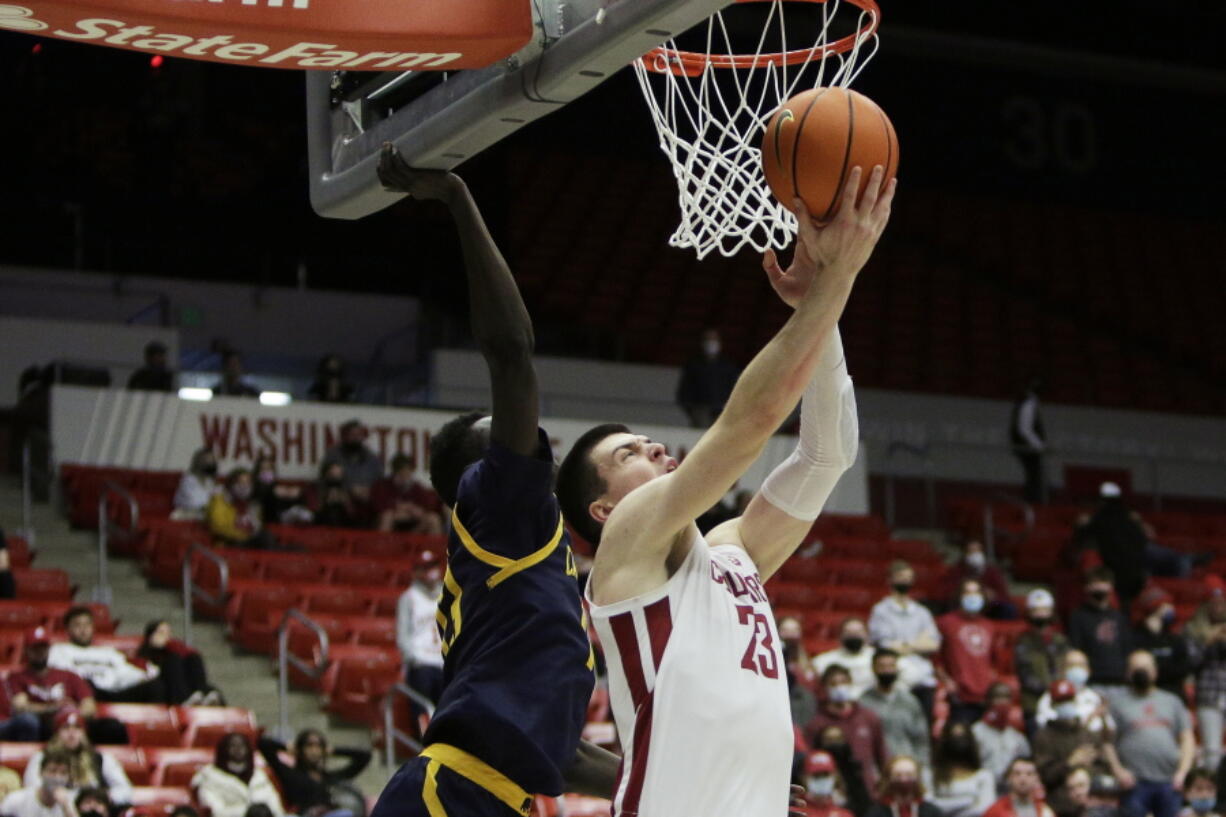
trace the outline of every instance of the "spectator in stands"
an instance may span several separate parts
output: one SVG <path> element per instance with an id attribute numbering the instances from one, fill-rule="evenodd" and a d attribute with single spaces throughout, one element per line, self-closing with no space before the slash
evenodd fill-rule
<path id="1" fill-rule="evenodd" d="M 222 354 L 222 379 L 212 387 L 213 394 L 217 396 L 252 397 L 259 397 L 260 391 L 244 380 L 244 373 L 241 355 L 235 350 L 228 350 Z"/>
<path id="2" fill-rule="evenodd" d="M 1128 690 L 1114 694 L 1108 700 L 1118 730 L 1114 747 L 1108 747 L 1108 757 L 1115 777 L 1127 792 L 1121 807 L 1128 817 L 1176 817 L 1182 805 L 1181 790 L 1195 758 L 1195 740 L 1188 711 L 1178 697 L 1156 687 L 1157 669 L 1152 654 L 1139 650 L 1129 654 L 1127 661 Z"/>
<path id="3" fill-rule="evenodd" d="M 1226 583 L 1218 575 L 1210 575 L 1204 580 L 1211 594 L 1188 623 L 1185 631 L 1195 643 L 1202 658 L 1196 677 L 1197 720 L 1203 751 L 1203 764 L 1211 769 L 1218 769 L 1222 759 L 1223 717 L 1226 712 Z"/>
<path id="4" fill-rule="evenodd" d="M 79 817 L 111 817 L 114 807 L 105 789 L 94 787 L 81 788 L 76 795 L 74 802 Z"/>
<path id="5" fill-rule="evenodd" d="M 835 726 L 840 728 L 854 756 L 860 762 L 866 786 L 873 788 L 887 759 L 881 721 L 873 711 L 858 704 L 850 672 L 839 664 L 831 664 L 821 676 L 824 697 L 815 716 L 805 727 L 806 740 L 815 748 L 824 748 L 817 743 L 818 736 L 826 727 Z"/>
<path id="6" fill-rule="evenodd" d="M 1054 811 L 1043 801 L 1041 785 L 1035 762 L 1027 757 L 1017 757 L 1009 765 L 1007 771 L 1007 793 L 995 802 L 985 813 L 985 817 L 1055 817 Z"/>
<path id="7" fill-rule="evenodd" d="M 322 358 L 317 367 L 316 378 L 308 390 L 308 399 L 328 403 L 350 403 L 354 401 L 355 387 L 346 381 L 343 361 L 337 354 L 329 354 Z"/>
<path id="8" fill-rule="evenodd" d="M 1073 810 L 1073 803 L 1069 801 L 1069 793 L 1063 788 L 1072 769 L 1083 768 L 1092 776 L 1110 776 L 1112 771 L 1106 748 L 1111 736 L 1107 730 L 1092 731 L 1082 721 L 1076 699 L 1078 689 L 1068 680 L 1053 681 L 1050 692 L 1055 705 L 1056 717 L 1038 730 L 1034 739 L 1034 756 L 1042 780 L 1049 792 L 1049 798 L 1057 812 L 1062 813 Z"/>
<path id="9" fill-rule="evenodd" d="M 214 762 L 199 769 L 192 780 L 191 786 L 199 803 L 215 817 L 243 817 L 252 803 L 261 803 L 267 806 L 276 817 L 282 817 L 284 812 L 278 792 L 266 773 L 254 764 L 254 755 L 248 738 L 240 733 L 232 732 L 224 735 L 217 744 Z"/>
<path id="10" fill-rule="evenodd" d="M 1014 665 L 1021 690 L 1021 703 L 1028 734 L 1033 735 L 1037 726 L 1035 719 L 1039 700 L 1051 684 L 1057 677 L 1062 660 L 1069 647 L 1068 639 L 1056 629 L 1054 615 L 1055 601 L 1050 592 L 1044 589 L 1034 589 L 1027 595 L 1027 628 L 1019 635 L 1014 647 Z"/>
<path id="11" fill-rule="evenodd" d="M 1076 690 L 1075 702 L 1079 719 L 1089 730 L 1096 732 L 1104 731 L 1113 732 L 1115 727 L 1105 700 L 1099 692 L 1088 686 L 1090 675 L 1089 662 L 1085 652 L 1071 648 L 1063 658 L 1060 677 L 1070 682 Z M 1055 705 L 1049 690 L 1040 698 L 1036 713 L 1036 725 L 1041 727 L 1053 721 L 1057 716 Z"/>
<path id="12" fill-rule="evenodd" d="M 891 564 L 888 579 L 892 592 L 872 608 L 869 620 L 869 637 L 873 646 L 889 648 L 899 654 L 900 680 L 916 697 L 930 719 L 937 678 L 930 657 L 941 648 L 941 637 L 932 615 L 927 608 L 910 598 L 915 582 L 915 572 L 907 562 L 899 560 Z"/>
<path id="13" fill-rule="evenodd" d="M 817 707 L 815 694 L 817 677 L 803 643 L 803 628 L 798 618 L 788 616 L 777 620 L 777 630 L 781 644 L 789 693 L 792 718 L 795 725 L 803 727 L 816 715 Z"/>
<path id="14" fill-rule="evenodd" d="M 1087 574 L 1085 586 L 1086 600 L 1070 616 L 1069 639 L 1072 646 L 1084 652 L 1089 660 L 1092 684 L 1116 686 L 1123 685 L 1125 678 L 1125 657 L 1131 649 L 1131 628 L 1124 614 L 1113 606 L 1111 598 L 1115 576 L 1108 567 L 1096 567 Z"/>
<path id="15" fill-rule="evenodd" d="M 1133 600 L 1147 584 L 1149 574 L 1145 561 L 1145 554 L 1149 539 L 1138 515 L 1124 504 L 1120 487 L 1114 482 L 1105 482 L 1100 487 L 1100 504 L 1093 514 L 1078 526 L 1076 535 L 1083 545 L 1096 551 L 1106 567 L 1110 569 L 1120 608 L 1127 614 Z"/>
<path id="16" fill-rule="evenodd" d="M 144 351 L 144 366 L 133 372 L 128 381 L 127 388 L 131 390 L 137 390 L 167 392 L 173 391 L 174 372 L 170 370 L 167 364 L 167 347 L 159 341 L 148 342 Z"/>
<path id="17" fill-rule="evenodd" d="M 737 365 L 722 355 L 722 345 L 718 330 L 706 329 L 701 336 L 701 352 L 684 363 L 676 395 L 677 402 L 685 413 L 692 427 L 706 429 L 721 412 L 741 371 Z"/>
<path id="18" fill-rule="evenodd" d="M 1010 766 L 1015 759 L 1030 756 L 1030 745 L 1025 735 L 1013 726 L 1011 722 L 1014 706 L 1014 691 L 1007 683 L 997 682 L 990 686 L 987 697 L 987 708 L 982 719 L 972 724 L 972 731 L 979 749 L 983 766 L 993 774 L 999 791 L 1004 787 Z"/>
<path id="19" fill-rule="evenodd" d="M 864 777 L 862 764 L 857 758 L 841 727 L 833 724 L 820 732 L 818 737 L 816 749 L 827 753 L 833 758 L 842 787 L 840 794 L 846 807 L 856 815 L 865 814 L 872 802 Z"/>
<path id="20" fill-rule="evenodd" d="M 976 540 L 970 540 L 965 545 L 962 557 L 958 561 L 947 567 L 939 583 L 939 593 L 941 604 L 951 604 L 953 609 L 957 608 L 960 589 L 964 580 L 973 579 L 980 583 L 985 600 L 984 614 L 990 618 L 1001 620 L 1017 619 L 1017 611 L 1010 596 L 1005 575 L 997 565 L 989 563 L 984 545 Z"/>
<path id="21" fill-rule="evenodd" d="M 406 669 L 405 675 L 408 685 L 432 701 L 438 700 L 443 688 L 443 663 L 442 645 L 436 620 L 437 609 L 442 587 L 443 567 L 432 559 L 432 554 L 425 552 L 413 570 L 413 581 L 400 597 L 397 604 L 396 627 L 396 640 Z"/>
<path id="22" fill-rule="evenodd" d="M 8 684 L 5 679 L 0 678 L 0 741 L 25 742 L 31 742 L 40 740 L 40 725 L 38 717 L 30 711 L 15 711 L 12 705 Z"/>
<path id="23" fill-rule="evenodd" d="M 982 767 L 978 747 L 969 724 L 951 720 L 946 723 L 934 750 L 932 802 L 949 817 L 981 817 L 996 799 L 996 782 L 992 773 Z"/>
<path id="24" fill-rule="evenodd" d="M 11 793 L 0 804 L 0 814 L 4 817 L 77 817 L 71 791 L 68 787 L 71 760 L 63 751 L 46 751 L 37 767 L 38 777 L 36 784 Z"/>
<path id="25" fill-rule="evenodd" d="M 5 532 L 0 526 L 0 599 L 12 599 L 16 597 L 16 586 L 10 565 L 10 556 Z"/>
<path id="26" fill-rule="evenodd" d="M 878 789 L 877 802 L 863 817 L 946 817 L 941 809 L 925 798 L 925 791 L 921 779 L 921 770 L 915 759 L 900 754 L 889 761 Z"/>
<path id="27" fill-rule="evenodd" d="M 56 718 L 55 732 L 43 751 L 34 754 L 26 768 L 24 782 L 27 787 L 34 787 L 38 785 L 42 758 L 45 753 L 60 752 L 70 759 L 67 787 L 74 798 L 82 788 L 104 788 L 109 794 L 110 801 L 124 806 L 132 801 L 132 785 L 122 766 L 113 756 L 98 752 L 86 737 L 84 718 L 75 710 L 63 710 Z"/>
<path id="28" fill-rule="evenodd" d="M 43 627 L 37 627 L 26 634 L 24 649 L 26 661 L 25 667 L 9 675 L 5 684 L 11 696 L 13 712 L 30 713 L 39 719 L 40 726 L 37 740 L 51 737 L 57 715 L 66 710 L 77 710 L 87 720 L 89 737 L 93 743 L 121 744 L 128 742 L 127 730 L 120 722 L 112 718 L 97 718 L 96 698 L 90 685 L 75 672 L 48 666 L 51 643 L 48 631 Z"/>
<path id="29" fill-rule="evenodd" d="M 839 794 L 840 782 L 833 757 L 827 752 L 818 750 L 812 752 L 805 758 L 803 784 L 805 788 L 805 807 L 803 813 L 806 817 L 852 817 L 852 812 L 840 806 L 836 799 Z"/>
<path id="30" fill-rule="evenodd" d="M 1137 623 L 1132 633 L 1132 645 L 1134 649 L 1144 650 L 1152 653 L 1158 666 L 1157 686 L 1184 701 L 1185 695 L 1184 685 L 1196 666 L 1198 656 L 1194 655 L 1191 643 L 1185 635 L 1174 631 L 1176 613 L 1172 597 L 1160 587 L 1150 586 L 1139 595 L 1133 606 Z"/>
<path id="31" fill-rule="evenodd" d="M 210 500 L 219 489 L 217 480 L 218 466 L 216 457 L 211 448 L 206 447 L 198 450 L 194 453 L 188 470 L 182 477 L 175 493 L 173 519 L 203 519 Z"/>
<path id="32" fill-rule="evenodd" d="M 95 630 L 93 613 L 88 607 L 78 606 L 69 609 L 64 616 L 63 622 L 70 641 L 52 644 L 47 662 L 51 667 L 76 673 L 88 682 L 98 700 L 108 702 L 151 703 L 167 703 L 165 688 L 161 681 L 158 668 L 140 659 L 131 660 L 115 646 L 93 644 Z"/>
<path id="33" fill-rule="evenodd" d="M 224 488 L 212 496 L 206 509 L 205 520 L 210 533 L 217 544 L 225 546 L 259 549 L 267 549 L 276 546 L 272 536 L 264 527 L 261 505 L 254 498 L 254 482 L 250 470 L 240 467 L 234 469 L 227 475 Z"/>
<path id="34" fill-rule="evenodd" d="M 1179 817 L 1221 817 L 1217 806 L 1218 794 L 1217 785 L 1213 774 L 1209 769 L 1201 767 L 1192 770 L 1185 779 L 1184 792 L 1188 805 L 1179 813 Z"/>
<path id="35" fill-rule="evenodd" d="M 950 688 L 950 716 L 953 720 L 972 723 L 982 717 L 988 690 L 996 676 L 992 660 L 995 632 L 990 621 L 981 614 L 986 602 L 980 583 L 972 578 L 962 582 L 958 598 L 959 606 L 957 610 L 944 614 L 937 622 L 941 637 L 940 663 L 942 676 Z"/>
<path id="36" fill-rule="evenodd" d="M 219 691 L 209 683 L 203 659 L 200 653 L 174 637 L 170 623 L 161 619 L 150 621 L 145 627 L 143 640 L 137 653 L 138 657 L 158 667 L 165 690 L 168 703 L 180 705 L 224 705 L 224 701 Z"/>
<path id="37" fill-rule="evenodd" d="M 1013 407 L 1010 426 L 1011 443 L 1015 454 L 1022 466 L 1025 478 L 1023 493 L 1026 501 L 1035 504 L 1045 501 L 1046 489 L 1043 465 L 1043 458 L 1047 447 L 1045 430 L 1040 411 L 1039 392 L 1041 381 L 1037 378 L 1033 378 Z"/>
<path id="38" fill-rule="evenodd" d="M 268 524 L 305 524 L 312 522 L 313 516 L 306 506 L 301 485 L 278 481 L 276 459 L 263 453 L 256 459 L 252 472 L 254 476 L 253 494 L 261 509 L 261 518 Z"/>
<path id="39" fill-rule="evenodd" d="M 291 812 L 302 817 L 322 817 L 325 813 L 337 817 L 353 817 L 355 811 L 345 808 L 338 798 L 348 802 L 355 796 L 361 802 L 361 796 L 351 782 L 368 766 L 372 755 L 368 749 L 347 748 L 339 747 L 332 750 L 325 735 L 317 729 L 305 729 L 296 736 L 293 748 L 294 765 L 286 765 L 279 756 L 286 748 L 283 744 L 267 736 L 260 737 L 258 744 L 259 750 L 279 783 L 287 805 Z M 331 757 L 346 758 L 346 763 L 341 769 L 328 770 L 328 762 Z"/>
<path id="40" fill-rule="evenodd" d="M 382 460 L 366 443 L 369 433 L 367 428 L 360 420 L 352 419 L 343 424 L 340 429 L 340 442 L 326 452 L 323 461 L 323 465 L 340 464 L 343 469 L 344 486 L 357 501 L 365 505 L 370 503 L 372 486 L 384 475 L 384 465 Z"/>
<path id="41" fill-rule="evenodd" d="M 1089 771 L 1083 767 L 1074 767 L 1068 774 L 1063 782 L 1061 797 L 1051 803 L 1059 817 L 1121 817 L 1117 807 L 1118 795 L 1113 778 L 1107 777 L 1093 777 Z"/>
<path id="42" fill-rule="evenodd" d="M 881 647 L 874 654 L 872 667 L 876 682 L 875 686 L 860 697 L 860 704 L 876 713 L 881 722 L 888 757 L 904 755 L 914 758 L 924 766 L 930 764 L 930 742 L 928 721 L 917 699 L 899 680 L 899 655 L 895 651 Z"/>
<path id="43" fill-rule="evenodd" d="M 391 461 L 391 475 L 376 482 L 371 490 L 371 502 L 378 529 L 385 531 L 401 531 L 436 535 L 443 532 L 442 504 L 437 494 L 414 478 L 416 469 L 413 459 L 399 452 Z"/>
<path id="44" fill-rule="evenodd" d="M 856 616 L 845 618 L 840 627 L 840 646 L 816 656 L 813 660 L 813 666 L 818 675 L 823 675 L 829 666 L 837 664 L 848 670 L 851 675 L 853 689 L 857 698 L 875 685 L 872 664 L 873 650 L 868 645 L 868 631 L 863 619 Z"/>
<path id="45" fill-rule="evenodd" d="M 353 527 L 358 525 L 362 515 L 359 504 L 345 486 L 343 465 L 336 462 L 325 462 L 320 465 L 319 477 L 315 490 L 311 508 L 314 524 L 331 527 Z"/>

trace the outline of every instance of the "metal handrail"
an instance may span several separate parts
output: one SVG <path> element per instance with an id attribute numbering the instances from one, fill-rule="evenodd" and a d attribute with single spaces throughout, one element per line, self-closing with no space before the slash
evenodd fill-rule
<path id="1" fill-rule="evenodd" d="M 130 536 L 135 534 L 139 523 L 139 505 L 129 492 L 113 480 L 105 480 L 99 493 L 98 508 L 98 584 L 95 589 L 94 600 L 109 605 L 112 599 L 108 576 L 107 553 L 108 541 L 112 533 L 113 527 L 107 512 L 109 495 L 113 495 L 127 502 L 129 510 L 129 527 L 125 532 Z M 114 527 L 114 533 L 122 532 L 120 528 Z"/>
<path id="2" fill-rule="evenodd" d="M 35 534 L 32 519 L 32 453 L 30 440 L 28 438 L 23 442 L 22 453 L 22 534 L 29 545 L 33 546 L 35 542 Z"/>
<path id="3" fill-rule="evenodd" d="M 1035 527 L 1035 512 L 1033 506 L 1013 495 L 998 491 L 991 493 L 984 504 L 983 531 L 983 542 L 987 558 L 994 562 L 996 558 L 996 535 L 999 529 L 995 526 L 993 505 L 998 501 L 1004 504 L 1016 505 L 1022 508 L 1025 521 L 1025 528 L 1023 537 L 1028 537 Z"/>
<path id="4" fill-rule="evenodd" d="M 209 605 L 220 606 L 224 604 L 229 593 L 229 570 L 227 561 L 212 549 L 199 543 L 192 543 L 186 551 L 182 565 L 182 582 L 184 631 L 183 640 L 190 646 L 192 642 L 193 612 L 194 600 L 199 599 Z M 193 556 L 197 554 L 216 565 L 219 573 L 219 589 L 215 596 L 207 591 L 203 586 L 196 583 L 193 576 Z"/>
<path id="5" fill-rule="evenodd" d="M 292 736 L 289 721 L 288 694 L 288 668 L 290 664 L 313 679 L 321 678 L 329 662 L 329 638 L 326 630 L 308 616 L 294 607 L 286 611 L 278 628 L 278 668 L 279 738 L 287 742 Z M 314 663 L 309 663 L 290 654 L 288 647 L 289 625 L 291 621 L 296 621 L 315 633 L 319 640 L 320 648 Z"/>
<path id="6" fill-rule="evenodd" d="M 397 743 L 403 744 L 416 753 L 420 753 L 424 748 L 420 741 L 411 735 L 396 728 L 394 722 L 394 705 L 397 694 L 407 698 L 411 704 L 416 704 L 424 710 L 429 718 L 433 717 L 435 706 L 433 702 L 404 682 L 398 682 L 389 689 L 382 702 L 384 728 L 385 754 L 384 759 L 385 767 L 390 773 L 395 767 L 395 748 Z"/>
<path id="7" fill-rule="evenodd" d="M 924 482 L 928 528 L 936 527 L 935 479 L 933 473 L 933 462 L 928 445 L 920 446 L 902 441 L 893 441 L 887 448 L 885 461 L 889 461 L 898 453 L 909 454 L 919 459 L 923 465 L 925 473 L 923 478 Z M 885 478 L 885 516 L 890 528 L 894 528 L 896 519 L 896 487 L 894 474 L 887 471 Z"/>

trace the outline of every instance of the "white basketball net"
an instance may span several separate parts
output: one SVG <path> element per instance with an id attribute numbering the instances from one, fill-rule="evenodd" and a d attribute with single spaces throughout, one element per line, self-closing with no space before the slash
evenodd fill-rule
<path id="1" fill-rule="evenodd" d="M 804 42 L 793 47 L 807 49 L 802 64 L 774 64 L 761 54 L 769 34 L 775 33 L 788 51 L 784 0 L 760 3 L 767 18 L 751 68 L 717 67 L 708 61 L 694 77 L 668 67 L 682 64 L 674 39 L 634 63 L 634 68 L 658 132 L 662 149 L 672 164 L 679 189 L 680 223 L 668 242 L 673 247 L 694 249 L 699 259 L 716 250 L 729 258 L 745 247 L 785 249 L 798 231 L 794 214 L 774 199 L 762 172 L 759 147 L 764 127 L 782 103 L 796 94 L 816 86 L 848 86 L 877 51 L 874 12 L 840 0 L 828 0 L 820 5 L 822 24 L 815 43 L 809 31 L 792 36 Z M 828 36 L 841 6 L 859 15 L 852 47 L 843 54 L 827 49 Z M 734 54 L 733 43 L 721 11 L 706 23 L 706 54 Z"/>

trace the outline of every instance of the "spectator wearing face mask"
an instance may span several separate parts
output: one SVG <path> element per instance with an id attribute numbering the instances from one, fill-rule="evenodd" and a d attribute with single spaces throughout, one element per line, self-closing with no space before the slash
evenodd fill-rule
<path id="1" fill-rule="evenodd" d="M 94 787 L 88 787 L 80 789 L 76 796 L 74 802 L 79 817 L 111 817 L 114 807 L 105 789 Z"/>
<path id="2" fill-rule="evenodd" d="M 852 813 L 837 803 L 841 788 L 834 759 L 829 753 L 820 750 L 809 753 L 805 760 L 803 782 L 805 789 L 805 804 L 803 814 L 807 817 L 853 817 Z"/>
<path id="3" fill-rule="evenodd" d="M 1105 730 L 1109 732 L 1114 731 L 1115 725 L 1111 718 L 1106 701 L 1100 693 L 1088 686 L 1090 675 L 1088 659 L 1085 654 L 1079 650 L 1072 649 L 1066 653 L 1061 664 L 1060 678 L 1069 681 L 1077 692 L 1074 699 L 1079 720 L 1091 731 L 1098 732 Z M 1054 701 L 1049 690 L 1040 698 L 1036 713 L 1036 722 L 1039 727 L 1045 726 L 1057 717 Z"/>
<path id="4" fill-rule="evenodd" d="M 36 753 L 27 765 L 24 782 L 27 787 L 38 786 L 42 758 L 46 753 L 59 752 L 70 758 L 68 780 L 65 786 L 75 798 L 79 790 L 94 787 L 105 789 L 114 803 L 127 804 L 132 800 L 132 786 L 120 763 L 113 756 L 99 753 L 86 736 L 84 719 L 76 711 L 64 711 L 57 717 L 55 732 L 43 752 Z"/>
<path id="5" fill-rule="evenodd" d="M 442 512 L 442 503 L 437 494 L 414 478 L 416 468 L 413 459 L 403 454 L 398 454 L 392 459 L 390 476 L 379 480 L 372 488 L 371 501 L 378 529 L 385 531 L 400 531 L 436 535 L 443 531 Z"/>
<path id="6" fill-rule="evenodd" d="M 996 782 L 991 772 L 982 767 L 978 746 L 968 724 L 950 720 L 944 728 L 934 751 L 932 802 L 949 817 L 981 817 L 996 799 Z"/>
<path id="7" fill-rule="evenodd" d="M 840 629 L 840 647 L 817 655 L 813 660 L 813 667 L 820 677 L 830 665 L 839 664 L 851 673 L 852 685 L 857 698 L 876 684 L 872 669 L 873 650 L 868 645 L 868 632 L 864 620 L 858 617 L 849 617 L 842 622 Z"/>
<path id="8" fill-rule="evenodd" d="M 930 734 L 928 721 L 917 699 L 899 682 L 898 653 L 882 647 L 874 653 L 872 668 L 877 683 L 860 697 L 859 703 L 877 714 L 881 722 L 888 757 L 904 755 L 917 759 L 923 767 L 930 763 Z"/>
<path id="9" fill-rule="evenodd" d="M 216 457 L 211 449 L 206 447 L 198 450 L 194 453 L 188 470 L 181 478 L 175 494 L 172 518 L 179 519 L 203 519 L 210 500 L 219 489 L 217 480 L 218 466 Z"/>
<path id="10" fill-rule="evenodd" d="M 817 738 L 827 727 L 836 726 L 842 731 L 854 757 L 860 763 L 865 784 L 871 789 L 875 785 L 886 759 L 885 741 L 880 720 L 873 711 L 858 704 L 850 673 L 846 668 L 833 663 L 821 676 L 824 694 L 816 715 L 805 727 L 806 741 L 816 748 L 825 748 L 817 745 Z"/>
<path id="11" fill-rule="evenodd" d="M 1099 567 L 1088 572 L 1085 585 L 1085 602 L 1071 614 L 1068 634 L 1071 645 L 1085 653 L 1089 660 L 1091 684 L 1106 686 L 1122 686 L 1125 681 L 1126 657 L 1131 649 L 1131 628 L 1126 617 L 1112 605 L 1113 575 L 1109 568 Z"/>
<path id="12" fill-rule="evenodd" d="M 299 485 L 280 481 L 278 477 L 276 461 L 269 455 L 260 455 L 256 460 L 252 471 L 254 479 L 253 488 L 253 497 L 260 504 L 262 520 L 269 524 L 304 524 L 312 521 L 312 513 L 306 508 L 302 489 Z"/>
<path id="13" fill-rule="evenodd" d="M 889 574 L 890 594 L 873 606 L 868 625 L 870 642 L 875 646 L 891 649 L 900 655 L 899 668 L 902 682 L 918 699 L 926 714 L 930 719 L 937 677 L 930 657 L 941 648 L 941 636 L 932 615 L 927 608 L 910 598 L 915 580 L 914 570 L 904 560 L 891 563 Z"/>
<path id="14" fill-rule="evenodd" d="M 817 678 L 803 643 L 803 633 L 801 622 L 795 617 L 788 616 L 777 620 L 777 630 L 781 644 L 788 686 L 791 711 L 794 725 L 803 727 L 816 715 L 817 708 L 815 693 Z"/>
<path id="15" fill-rule="evenodd" d="M 995 802 L 985 813 L 985 817 L 1055 817 L 1053 810 L 1042 800 L 1042 790 L 1035 762 L 1029 758 L 1019 757 L 1012 761 L 1007 770 L 1007 793 Z"/>
<path id="16" fill-rule="evenodd" d="M 941 636 L 940 662 L 942 675 L 952 689 L 950 700 L 950 718 L 970 724 L 979 719 L 984 711 L 986 695 L 996 676 L 992 656 L 995 634 L 991 621 L 981 615 L 986 602 L 981 587 L 977 580 L 970 579 L 963 581 L 959 596 L 959 609 L 941 616 L 937 623 Z"/>
<path id="17" fill-rule="evenodd" d="M 1128 690 L 1116 692 L 1109 697 L 1109 704 L 1117 729 L 1115 744 L 1108 747 L 1108 757 L 1115 777 L 1127 792 L 1121 805 L 1124 813 L 1130 817 L 1177 817 L 1182 805 L 1181 791 L 1195 758 L 1196 746 L 1189 713 L 1179 698 L 1156 687 L 1157 668 L 1152 654 L 1138 650 L 1129 655 L 1127 661 Z"/>
<path id="18" fill-rule="evenodd" d="M 366 443 L 369 433 L 365 425 L 355 418 L 343 424 L 340 429 L 340 442 L 326 452 L 323 461 L 324 466 L 338 464 L 342 467 L 343 485 L 356 502 L 368 505 L 371 498 L 371 491 L 375 483 L 382 478 L 384 471 L 383 461 Z"/>
<path id="19" fill-rule="evenodd" d="M 683 367 L 676 395 L 677 402 L 685 413 L 692 428 L 707 428 L 722 410 L 740 373 L 739 367 L 723 355 L 720 335 L 716 329 L 707 329 L 702 334 L 699 354 L 689 359 Z"/>
<path id="20" fill-rule="evenodd" d="M 1222 758 L 1223 722 L 1226 711 L 1226 583 L 1219 576 L 1211 575 L 1204 579 L 1210 594 L 1184 629 L 1196 644 L 1202 658 L 1196 677 L 1196 691 L 1197 719 L 1204 756 L 1204 765 L 1210 769 L 1218 769 Z"/>
<path id="21" fill-rule="evenodd" d="M 989 562 L 983 544 L 975 539 L 966 543 L 961 559 L 947 567 L 940 580 L 938 593 L 942 603 L 949 602 L 956 610 L 960 589 L 963 582 L 969 579 L 977 581 L 985 598 L 984 614 L 990 618 L 1002 620 L 1017 619 L 1017 611 L 1011 599 L 1006 578 L 998 566 Z"/>
<path id="22" fill-rule="evenodd" d="M 1069 794 L 1063 787 L 1071 770 L 1084 767 L 1091 776 L 1110 776 L 1112 771 L 1106 749 L 1110 736 L 1104 730 L 1092 731 L 1082 722 L 1076 701 L 1077 689 L 1069 680 L 1059 680 L 1052 683 L 1050 694 L 1055 706 L 1056 717 L 1038 730 L 1034 739 L 1034 755 L 1042 781 L 1050 793 L 1050 801 L 1059 814 L 1073 810 L 1075 805 L 1069 799 Z"/>
<path id="23" fill-rule="evenodd" d="M 1030 756 L 1030 745 L 1025 735 L 1012 725 L 1011 720 L 1014 704 L 1012 687 L 1004 683 L 994 683 L 989 690 L 987 698 L 987 707 L 982 718 L 972 725 L 972 731 L 979 749 L 983 766 L 993 774 L 999 791 L 1005 786 L 1008 770 L 1015 758 Z"/>
<path id="24" fill-rule="evenodd" d="M 329 527 L 354 527 L 358 525 L 361 514 L 358 503 L 345 487 L 343 467 L 340 463 L 333 462 L 321 464 L 318 481 L 316 485 L 311 510 L 314 524 Z"/>
<path id="25" fill-rule="evenodd" d="M 856 757 L 840 726 L 832 725 L 822 730 L 818 736 L 815 750 L 826 752 L 833 759 L 841 787 L 836 789 L 835 799 L 856 815 L 863 815 L 872 806 L 872 797 L 864 779 L 862 764 Z"/>
<path id="26" fill-rule="evenodd" d="M 354 401 L 355 387 L 346 380 L 343 361 L 338 355 L 330 354 L 322 358 L 317 367 L 316 378 L 308 390 L 308 399 L 328 403 L 349 403 Z"/>
<path id="27" fill-rule="evenodd" d="M 920 778 L 920 768 L 914 758 L 899 755 L 895 757 L 888 763 L 877 793 L 877 802 L 863 817 L 945 817 L 944 812 L 937 806 L 925 798 L 925 790 Z"/>
<path id="28" fill-rule="evenodd" d="M 433 702 L 438 700 L 443 688 L 443 653 L 436 618 L 438 603 L 442 588 L 443 568 L 426 552 L 414 568 L 412 584 L 401 594 L 397 604 L 397 644 L 406 668 L 405 676 L 409 685 Z"/>
<path id="29" fill-rule="evenodd" d="M 1184 789 L 1187 805 L 1179 814 L 1179 817 L 1222 817 L 1217 806 L 1218 792 L 1216 782 L 1213 774 L 1208 768 L 1197 768 L 1190 771 L 1185 780 Z"/>
<path id="30" fill-rule="evenodd" d="M 68 787 L 70 759 L 63 751 L 48 751 L 43 753 L 40 763 L 36 768 L 39 772 L 36 784 L 11 793 L 0 804 L 0 815 L 7 817 L 78 817 L 71 792 Z"/>
<path id="31" fill-rule="evenodd" d="M 261 505 L 254 499 L 254 482 L 250 470 L 241 467 L 232 470 L 227 477 L 224 489 L 213 495 L 206 510 L 205 520 L 211 534 L 217 543 L 224 546 L 251 548 L 269 548 L 272 544 L 272 536 L 264 529 Z"/>
<path id="32" fill-rule="evenodd" d="M 1172 597 L 1160 587 L 1150 586 L 1140 594 L 1133 605 L 1137 620 L 1132 637 L 1132 646 L 1136 649 L 1149 651 L 1154 657 L 1158 667 L 1157 686 L 1183 700 L 1185 683 L 1195 668 L 1195 659 L 1188 637 L 1174 631 L 1176 615 Z"/>
<path id="33" fill-rule="evenodd" d="M 1021 689 L 1021 703 L 1028 734 L 1033 734 L 1036 727 L 1036 714 L 1040 698 L 1057 678 L 1062 659 L 1069 649 L 1068 639 L 1056 629 L 1054 619 L 1055 602 L 1051 593 L 1043 589 L 1034 589 L 1027 595 L 1027 628 L 1019 635 L 1014 647 L 1014 665 Z"/>

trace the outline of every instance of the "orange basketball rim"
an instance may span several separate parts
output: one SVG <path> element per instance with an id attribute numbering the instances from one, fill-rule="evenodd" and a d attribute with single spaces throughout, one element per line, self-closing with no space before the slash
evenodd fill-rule
<path id="1" fill-rule="evenodd" d="M 332 70 L 447 70 L 484 67 L 517 51 L 531 39 L 533 25 L 529 3 L 496 0 L 228 0 L 27 0 L 16 4 L 0 3 L 0 29 L 184 58 L 272 68 Z"/>

